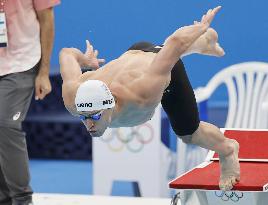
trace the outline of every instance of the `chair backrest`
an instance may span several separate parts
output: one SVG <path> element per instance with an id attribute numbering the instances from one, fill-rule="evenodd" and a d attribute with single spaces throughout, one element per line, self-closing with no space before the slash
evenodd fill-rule
<path id="1" fill-rule="evenodd" d="M 268 87 L 268 63 L 260 62 L 246 62 L 244 63 L 236 64 L 228 67 L 224 69 L 215 75 L 207 84 L 206 89 L 210 96 L 219 85 L 224 84 L 226 85 L 228 91 L 229 103 L 229 107 L 225 127 L 242 128 L 267 128 L 267 115 Z"/>

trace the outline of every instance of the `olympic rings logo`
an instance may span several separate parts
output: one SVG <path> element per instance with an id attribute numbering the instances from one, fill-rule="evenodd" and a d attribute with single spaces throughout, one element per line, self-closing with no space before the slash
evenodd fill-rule
<path id="1" fill-rule="evenodd" d="M 230 200 L 234 202 L 238 202 L 242 197 L 243 199 L 243 192 L 237 192 L 239 191 L 234 192 L 228 191 L 229 192 L 221 191 L 215 191 L 215 195 L 220 198 L 224 201 L 228 201 Z"/>
<path id="2" fill-rule="evenodd" d="M 147 123 L 134 127 L 128 128 L 124 128 L 110 129 L 110 133 L 108 133 L 102 137 L 100 138 L 103 142 L 107 143 L 108 148 L 112 151 L 115 152 L 119 152 L 123 150 L 125 148 L 131 152 L 133 153 L 137 153 L 143 150 L 144 146 L 152 141 L 154 136 L 154 132 L 153 127 L 148 123 Z"/>

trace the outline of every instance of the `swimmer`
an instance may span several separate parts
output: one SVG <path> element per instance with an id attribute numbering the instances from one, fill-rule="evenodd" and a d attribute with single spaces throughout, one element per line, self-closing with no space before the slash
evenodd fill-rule
<path id="1" fill-rule="evenodd" d="M 98 59 L 98 51 L 94 50 L 92 45 L 87 40 L 87 49 L 84 54 L 80 50 L 73 48 L 63 48 L 60 53 L 60 67 L 63 81 L 62 90 L 63 99 L 67 110 L 72 114 L 79 117 L 86 127 L 91 136 L 96 137 L 102 136 L 107 127 L 113 128 L 122 127 L 129 127 L 139 125 L 150 119 L 154 113 L 156 107 L 161 103 L 170 120 L 173 129 L 177 135 L 183 142 L 197 145 L 204 148 L 216 151 L 220 155 L 221 171 L 221 175 L 219 185 L 222 190 L 230 190 L 239 179 L 240 175 L 240 170 L 238 158 L 239 145 L 236 141 L 226 138 L 216 126 L 199 120 L 199 116 L 194 93 L 189 81 L 181 58 L 194 53 L 219 57 L 224 55 L 224 51 L 218 42 L 218 35 L 216 31 L 209 26 L 221 7 L 220 6 L 208 11 L 199 22 L 196 22 L 192 25 L 179 28 L 164 41 L 163 45 L 157 46 L 147 42 L 136 43 L 118 58 L 106 64 L 99 69 L 105 59 Z M 92 71 L 82 73 L 81 68 L 92 68 Z"/>

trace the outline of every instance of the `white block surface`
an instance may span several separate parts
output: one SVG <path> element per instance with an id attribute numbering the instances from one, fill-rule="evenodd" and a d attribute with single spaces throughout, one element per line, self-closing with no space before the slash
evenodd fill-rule
<path id="1" fill-rule="evenodd" d="M 34 205 L 90 205 L 143 205 L 170 205 L 171 199 L 167 198 L 154 198 L 134 197 L 125 197 L 107 196 L 85 195 L 80 195 L 58 194 L 53 194 L 37 193 L 33 195 L 33 197 Z M 180 203 L 176 204 L 180 205 Z"/>

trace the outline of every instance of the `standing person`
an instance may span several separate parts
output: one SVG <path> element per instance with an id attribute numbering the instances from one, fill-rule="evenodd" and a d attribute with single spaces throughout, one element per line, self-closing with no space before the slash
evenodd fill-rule
<path id="1" fill-rule="evenodd" d="M 52 50 L 54 38 L 54 21 L 53 6 L 59 4 L 61 0 L 0 0 L 0 205 L 28 205 L 32 204 L 32 190 L 29 184 L 30 180 L 28 161 L 28 157 L 25 134 L 22 130 L 21 124 L 25 118 L 31 101 L 34 90 L 35 88 L 35 100 L 42 100 L 47 94 L 51 92 L 51 86 L 49 78 L 50 58 Z"/>
<path id="2" fill-rule="evenodd" d="M 197 53 L 206 55 L 223 56 L 224 52 L 218 43 L 218 35 L 216 31 L 209 27 L 216 13 L 220 10 L 220 6 L 210 10 L 202 17 L 201 21 L 189 26 L 182 27 L 177 30 L 166 39 L 163 46 L 156 46 L 152 44 L 144 42 L 135 44 L 118 58 L 108 63 L 98 70 L 99 64 L 104 59 L 97 59 L 98 52 L 93 50 L 93 48 L 87 41 L 87 50 L 85 54 L 78 50 L 73 48 L 66 48 L 61 51 L 60 55 L 61 73 L 63 81 L 63 99 L 66 107 L 72 114 L 80 117 L 90 133 L 92 137 L 99 137 L 104 133 L 107 127 L 126 127 L 135 126 L 143 123 L 150 119 L 159 103 L 161 103 L 168 116 L 174 131 L 184 142 L 198 145 L 204 148 L 213 150 L 219 153 L 220 157 L 221 171 L 221 176 L 219 185 L 222 190 L 230 190 L 239 179 L 240 175 L 240 170 L 238 156 L 239 144 L 234 140 L 226 138 L 216 126 L 199 120 L 198 112 L 195 97 L 183 64 L 179 58 L 192 53 Z M 86 72 L 82 74 L 81 67 L 92 67 L 95 71 Z"/>

